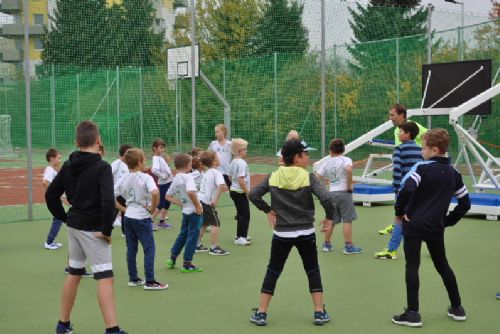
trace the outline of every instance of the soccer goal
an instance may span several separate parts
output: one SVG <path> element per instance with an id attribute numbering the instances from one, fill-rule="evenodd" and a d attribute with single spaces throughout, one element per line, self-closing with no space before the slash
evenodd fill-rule
<path id="1" fill-rule="evenodd" d="M 0 159 L 6 159 L 15 157 L 15 155 L 12 148 L 11 141 L 10 133 L 11 117 L 10 115 L 0 115 Z"/>

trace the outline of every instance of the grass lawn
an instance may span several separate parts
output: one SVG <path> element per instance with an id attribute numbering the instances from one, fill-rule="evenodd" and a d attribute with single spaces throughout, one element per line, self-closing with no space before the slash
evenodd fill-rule
<path id="1" fill-rule="evenodd" d="M 156 266 L 157 280 L 169 282 L 170 288 L 165 291 L 145 291 L 140 288 L 129 288 L 125 256 L 125 243 L 117 229 L 114 234 L 113 251 L 117 308 L 120 325 L 130 333 L 204 333 L 208 334 L 235 333 L 406 333 L 415 330 L 394 325 L 390 321 L 392 315 L 403 311 L 405 305 L 404 262 L 402 249 L 398 254 L 401 259 L 394 261 L 373 260 L 373 253 L 385 247 L 389 237 L 377 235 L 376 231 L 390 223 L 393 212 L 390 205 L 380 205 L 369 208 L 357 207 L 359 218 L 354 225 L 354 242 L 363 248 L 363 254 L 347 256 L 340 251 L 343 241 L 340 228 L 334 232 L 335 252 L 319 254 L 327 310 L 333 321 L 321 328 L 312 325 L 313 310 L 305 275 L 297 252 L 293 251 L 278 283 L 276 293 L 269 310 L 268 327 L 258 328 L 249 322 L 251 308 L 258 305 L 260 287 L 266 269 L 272 233 L 265 220 L 265 215 L 253 208 L 250 228 L 253 244 L 248 247 L 235 247 L 231 242 L 235 233 L 234 207 L 224 207 L 219 210 L 222 223 L 221 234 L 221 245 L 232 253 L 225 257 L 210 256 L 206 253 L 195 255 L 195 263 L 205 268 L 202 273 L 182 274 L 179 269 L 167 270 L 164 264 L 178 231 L 181 213 L 177 210 L 170 213 L 170 220 L 177 228 L 155 232 L 157 249 Z M 493 297 L 500 288 L 500 267 L 499 263 L 500 223 L 487 221 L 480 217 L 463 219 L 456 227 L 446 230 L 448 258 L 457 276 L 468 319 L 465 323 L 454 322 L 445 315 L 449 302 L 443 284 L 435 271 L 425 246 L 422 253 L 420 301 L 423 326 L 418 333 L 496 333 L 500 324 L 500 302 Z M 62 228 L 59 239 L 66 245 L 59 251 L 46 251 L 42 246 L 50 225 L 48 220 L 0 225 L 0 266 L 4 271 L 0 278 L 0 333 L 53 333 L 58 318 L 60 293 L 64 279 L 63 271 L 67 254 L 66 228 Z M 103 324 L 96 299 L 96 285 L 93 279 L 82 279 L 72 318 L 76 333 L 103 333 Z M 139 273 L 143 276 L 142 249 L 138 255 Z M 324 214 L 318 209 L 317 220 Z M 323 239 L 319 236 L 318 247 Z"/>

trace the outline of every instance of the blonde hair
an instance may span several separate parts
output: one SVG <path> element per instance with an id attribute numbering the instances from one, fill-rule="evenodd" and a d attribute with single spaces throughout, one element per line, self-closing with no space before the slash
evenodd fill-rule
<path id="1" fill-rule="evenodd" d="M 227 129 L 224 124 L 219 124 L 215 126 L 215 129 L 217 129 L 221 130 L 224 134 L 224 138 L 228 137 L 227 136 Z"/>
<path id="2" fill-rule="evenodd" d="M 249 143 L 245 140 L 241 138 L 236 138 L 231 141 L 231 153 L 235 156 L 239 155 L 240 150 L 247 148 L 248 144 Z"/>
<path id="3" fill-rule="evenodd" d="M 290 140 L 294 139 L 299 140 L 300 138 L 299 133 L 295 130 L 290 130 L 288 134 L 287 135 L 287 141 Z"/>
<path id="4" fill-rule="evenodd" d="M 125 152 L 124 157 L 125 162 L 129 169 L 133 169 L 137 167 L 139 163 L 144 161 L 144 153 L 141 149 L 137 148 L 130 148 Z"/>

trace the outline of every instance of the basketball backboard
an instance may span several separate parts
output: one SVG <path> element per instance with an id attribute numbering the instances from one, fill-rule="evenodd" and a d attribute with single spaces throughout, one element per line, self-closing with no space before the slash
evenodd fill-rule
<path id="1" fill-rule="evenodd" d="M 186 47 L 171 48 L 167 50 L 167 72 L 168 80 L 173 80 L 177 79 L 190 78 L 193 76 L 191 72 L 191 46 L 184 46 Z M 199 46 L 195 44 L 195 71 L 194 76 L 199 78 Z"/>

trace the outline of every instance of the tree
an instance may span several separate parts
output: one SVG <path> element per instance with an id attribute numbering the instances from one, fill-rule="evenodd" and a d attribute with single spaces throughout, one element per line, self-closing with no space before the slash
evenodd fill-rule
<path id="1" fill-rule="evenodd" d="M 103 43 L 108 45 L 108 66 L 153 66 L 158 60 L 164 58 L 157 56 L 163 53 L 163 35 L 154 33 L 154 28 L 155 12 L 153 7 L 151 1 L 137 0 L 123 0 L 123 4 L 116 4 L 109 8 L 109 25 L 111 32 Z"/>
<path id="2" fill-rule="evenodd" d="M 255 41 L 256 54 L 261 55 L 273 54 L 274 52 L 283 53 L 297 53 L 304 54 L 308 48 L 308 32 L 302 22 L 302 17 L 304 6 L 295 0 L 290 1 L 286 0 L 267 0 L 264 9 L 263 16 L 258 25 Z"/>
<path id="3" fill-rule="evenodd" d="M 153 66 L 156 59 L 161 58 L 158 54 L 162 52 L 162 36 L 153 32 L 154 9 L 149 1 L 137 0 L 123 0 L 121 4 L 114 4 L 110 7 L 106 6 L 107 0 L 57 0 L 55 13 L 52 19 L 53 25 L 46 35 L 42 59 L 45 64 L 69 65 L 83 67 L 145 66 Z"/>
<path id="4" fill-rule="evenodd" d="M 57 0 L 54 15 L 51 19 L 53 23 L 51 28 L 45 36 L 42 57 L 43 62 L 47 64 L 57 64 L 82 66 L 104 66 L 107 62 L 107 57 L 106 46 L 101 42 L 107 38 L 109 32 L 107 20 L 107 9 L 105 5 L 106 0 Z"/>
<path id="5" fill-rule="evenodd" d="M 229 59 L 234 59 L 246 56 L 253 53 L 252 41 L 256 32 L 256 26 L 255 22 L 259 21 L 261 14 L 261 0 L 199 0 L 196 5 L 197 15 L 197 41 L 199 42 L 202 54 L 204 60 Z M 189 27 L 185 32 L 189 35 Z"/>
<path id="6" fill-rule="evenodd" d="M 371 68 L 375 65 L 385 61 L 391 54 L 387 54 L 385 49 L 378 49 L 368 42 L 421 34 L 426 32 L 427 9 L 419 6 L 422 0 L 370 0 L 369 4 L 365 7 L 357 2 L 356 9 L 349 9 L 352 18 L 350 24 L 354 34 L 353 43 L 357 43 L 348 49 L 355 61 L 351 63 L 356 70 L 363 70 Z M 426 44 L 422 38 L 422 45 Z"/>

